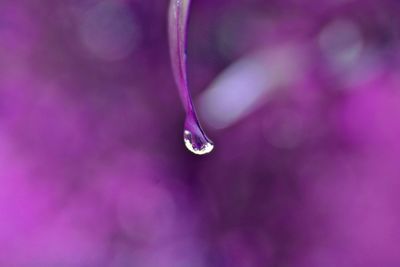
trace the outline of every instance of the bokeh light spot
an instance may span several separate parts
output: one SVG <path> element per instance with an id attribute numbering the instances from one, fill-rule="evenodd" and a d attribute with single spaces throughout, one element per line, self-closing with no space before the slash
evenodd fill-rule
<path id="1" fill-rule="evenodd" d="M 320 34 L 318 40 L 320 48 L 334 69 L 339 70 L 345 70 L 354 65 L 359 57 L 363 47 L 363 40 L 358 26 L 353 21 L 342 19 L 337 19 L 326 26 Z"/>
<path id="2" fill-rule="evenodd" d="M 110 61 L 122 59 L 130 55 L 133 50 L 135 49 L 140 38 L 140 32 L 138 24 L 136 22 L 134 15 L 126 5 L 112 1 L 102 1 L 84 13 L 81 21 L 80 30 L 81 39 L 86 49 L 99 58 Z"/>

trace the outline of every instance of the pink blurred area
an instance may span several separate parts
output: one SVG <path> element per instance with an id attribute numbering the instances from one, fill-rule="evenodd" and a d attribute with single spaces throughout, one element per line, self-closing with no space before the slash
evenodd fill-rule
<path id="1" fill-rule="evenodd" d="M 256 0 L 192 1 L 188 45 L 189 78 L 193 96 L 204 126 L 216 145 L 214 153 L 203 157 L 192 155 L 184 147 L 182 137 L 184 115 L 173 79 L 169 61 L 166 22 L 168 1 L 110 0 L 55 1 L 1 0 L 0 5 L 0 267 L 11 267 L 266 267 L 334 267 L 400 267 L 400 197 L 400 153 L 399 2 L 394 0 L 375 1 L 343 0 L 306 1 L 292 0 Z"/>

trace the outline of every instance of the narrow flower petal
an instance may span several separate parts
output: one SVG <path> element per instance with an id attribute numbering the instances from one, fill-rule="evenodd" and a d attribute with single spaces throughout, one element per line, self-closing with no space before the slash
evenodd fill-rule
<path id="1" fill-rule="evenodd" d="M 190 94 L 188 88 L 187 76 L 186 69 L 186 39 L 187 25 L 190 2 L 190 0 L 171 0 L 169 14 L 169 36 L 170 50 L 171 60 L 174 77 L 178 87 L 180 95 L 182 99 L 186 112 L 190 111 L 191 103 Z"/>
<path id="2" fill-rule="evenodd" d="M 213 148 L 213 144 L 207 137 L 201 127 L 196 114 L 189 91 L 187 78 L 186 55 L 186 41 L 188 16 L 189 12 L 190 0 L 171 0 L 169 11 L 169 35 L 170 51 L 173 73 L 186 114 L 184 134 L 184 141 L 187 148 L 193 153 L 201 155 L 211 152 Z"/>

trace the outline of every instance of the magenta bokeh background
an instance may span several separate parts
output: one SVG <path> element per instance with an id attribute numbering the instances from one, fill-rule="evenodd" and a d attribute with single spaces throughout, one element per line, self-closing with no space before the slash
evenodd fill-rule
<path id="1" fill-rule="evenodd" d="M 0 0 L 0 267 L 274 267 L 400 267 L 400 86 L 399 65 L 400 3 L 395 0 L 315 0 L 311 1 L 289 0 L 193 0 L 188 39 L 189 82 L 204 127 L 217 146 L 211 155 L 200 157 L 190 154 L 183 145 L 182 134 L 184 115 L 173 79 L 169 61 L 166 20 L 168 0 Z"/>

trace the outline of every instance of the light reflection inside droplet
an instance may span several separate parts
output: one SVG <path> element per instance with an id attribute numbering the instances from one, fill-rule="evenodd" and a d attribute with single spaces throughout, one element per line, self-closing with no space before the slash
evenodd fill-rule
<path id="1" fill-rule="evenodd" d="M 187 130 L 184 130 L 184 142 L 187 149 L 193 153 L 198 155 L 202 155 L 210 153 L 213 149 L 214 148 L 214 144 L 209 140 L 203 140 L 202 136 L 197 135 Z"/>

